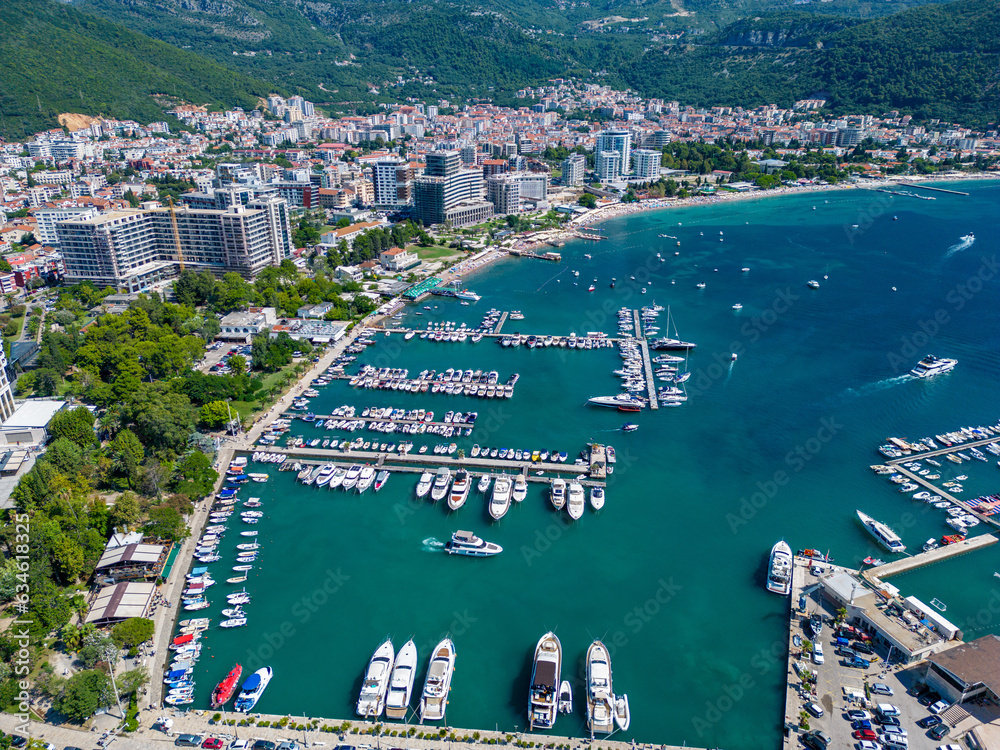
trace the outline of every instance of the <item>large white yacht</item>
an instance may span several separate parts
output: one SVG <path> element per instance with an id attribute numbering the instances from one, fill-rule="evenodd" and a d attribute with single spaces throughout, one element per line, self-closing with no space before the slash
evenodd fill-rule
<path id="1" fill-rule="evenodd" d="M 479 557 L 496 555 L 502 552 L 502 547 L 497 544 L 485 541 L 471 532 L 459 530 L 453 533 L 452 537 L 445 545 L 445 550 L 450 554 L 454 554 Z"/>
<path id="2" fill-rule="evenodd" d="M 551 481 L 551 503 L 556 510 L 560 510 L 565 506 L 566 500 L 566 483 L 564 479 L 557 477 Z"/>
<path id="3" fill-rule="evenodd" d="M 586 501 L 583 486 L 578 482 L 574 481 L 569 484 L 568 492 L 567 511 L 572 519 L 577 520 L 581 518 L 585 509 Z"/>
<path id="4" fill-rule="evenodd" d="M 408 711 L 417 668 L 418 655 L 415 643 L 411 639 L 406 642 L 397 655 L 391 674 L 386 702 L 385 714 L 388 718 L 399 719 L 405 719 Z"/>
<path id="5" fill-rule="evenodd" d="M 315 479 L 315 484 L 318 488 L 329 484 L 336 469 L 335 465 L 331 464 L 325 464 Z"/>
<path id="6" fill-rule="evenodd" d="M 782 539 L 774 545 L 770 554 L 766 587 L 768 591 L 785 595 L 789 595 L 791 588 L 792 566 L 792 555 L 790 546 Z"/>
<path id="7" fill-rule="evenodd" d="M 341 486 L 346 490 L 352 489 L 357 485 L 362 469 L 362 465 L 351 465 L 349 468 L 344 478 Z"/>
<path id="8" fill-rule="evenodd" d="M 425 498 L 430 491 L 434 480 L 434 475 L 430 472 L 425 471 L 420 476 L 416 488 L 416 494 L 417 498 Z"/>
<path id="9" fill-rule="evenodd" d="M 259 700 L 273 676 L 272 667 L 263 667 L 250 676 L 243 684 L 234 706 L 236 712 L 247 713 L 253 709 Z"/>
<path id="10" fill-rule="evenodd" d="M 365 464 L 360 473 L 356 485 L 357 492 L 362 493 L 369 489 L 375 480 L 376 476 L 376 471 L 374 467 Z"/>
<path id="11" fill-rule="evenodd" d="M 468 496 L 470 490 L 471 482 L 468 472 L 464 470 L 459 470 L 456 474 L 448 500 L 448 505 L 451 510 L 457 510 L 463 506 Z"/>
<path id="12" fill-rule="evenodd" d="M 385 698 L 391 673 L 394 656 L 392 641 L 388 639 L 376 649 L 369 663 L 357 703 L 356 711 L 358 716 L 376 718 L 381 715 L 385 706 Z"/>
<path id="13" fill-rule="evenodd" d="M 454 644 L 450 638 L 445 638 L 434 648 L 428 668 L 420 703 L 420 720 L 444 720 L 452 676 L 454 672 L 456 655 Z"/>
<path id="14" fill-rule="evenodd" d="M 436 502 L 444 499 L 448 492 L 451 481 L 451 475 L 450 470 L 446 467 L 442 467 L 438 469 L 431 490 L 431 499 Z"/>
<path id="15" fill-rule="evenodd" d="M 628 407 L 637 407 L 642 408 L 646 406 L 645 401 L 641 398 L 632 394 L 627 393 L 623 393 L 615 396 L 598 396 L 588 399 L 588 403 L 593 405 L 612 408 L 616 408 L 621 406 Z"/>
<path id="16" fill-rule="evenodd" d="M 522 502 L 525 498 L 527 494 L 527 482 L 525 476 L 522 474 L 518 474 L 514 481 L 512 493 L 512 499 L 516 502 Z"/>
<path id="17" fill-rule="evenodd" d="M 856 512 L 859 518 L 867 530 L 889 551 L 895 553 L 900 553 L 904 552 L 906 548 L 899 537 L 889 526 L 870 517 L 858 510 Z"/>
<path id="18" fill-rule="evenodd" d="M 930 377 L 948 372 L 954 368 L 957 364 L 957 359 L 939 358 L 933 355 L 928 355 L 917 364 L 910 372 L 913 376 L 923 378 Z"/>
<path id="19" fill-rule="evenodd" d="M 528 713 L 530 730 L 553 728 L 557 716 L 562 656 L 561 644 L 557 636 L 551 631 L 542 636 L 536 646 L 529 693 Z"/>
<path id="20" fill-rule="evenodd" d="M 510 477 L 504 473 L 495 480 L 489 510 L 491 517 L 499 521 L 507 512 L 511 504 L 512 484 Z"/>
<path id="21" fill-rule="evenodd" d="M 595 640 L 588 649 L 587 656 L 587 728 L 594 733 L 611 733 L 614 728 L 614 698 L 612 690 L 612 673 L 608 650 L 600 640 Z"/>

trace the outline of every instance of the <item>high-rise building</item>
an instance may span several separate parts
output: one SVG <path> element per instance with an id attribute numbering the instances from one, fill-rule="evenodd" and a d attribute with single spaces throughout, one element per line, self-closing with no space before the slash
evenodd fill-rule
<path id="1" fill-rule="evenodd" d="M 91 206 L 84 206 L 80 207 L 54 208 L 39 209 L 34 214 L 37 224 L 37 239 L 44 245 L 58 248 L 59 240 L 55 225 L 59 222 L 73 219 L 88 218 L 98 215 L 97 208 Z"/>
<path id="2" fill-rule="evenodd" d="M 619 152 L 614 150 L 601 151 L 596 154 L 596 167 L 595 171 L 598 179 L 606 181 L 614 180 L 621 176 L 622 172 L 621 165 L 621 156 Z"/>
<path id="3" fill-rule="evenodd" d="M 8 378 L 7 371 L 8 362 L 3 347 L 0 347 L 0 422 L 4 422 L 11 417 L 15 409 L 11 385 Z"/>
<path id="4" fill-rule="evenodd" d="M 633 151 L 634 173 L 636 177 L 644 179 L 654 180 L 659 178 L 662 154 L 663 152 L 646 149 L 637 149 Z"/>
<path id="5" fill-rule="evenodd" d="M 373 166 L 374 201 L 376 207 L 384 209 L 395 210 L 410 205 L 412 198 L 412 192 L 413 170 L 406 161 L 398 159 L 386 159 L 375 162 Z"/>
<path id="6" fill-rule="evenodd" d="M 520 181 L 513 175 L 501 174 L 492 176 L 487 179 L 487 201 L 493 204 L 495 215 L 506 215 L 520 212 Z"/>
<path id="7" fill-rule="evenodd" d="M 141 291 L 160 281 L 175 276 L 181 264 L 188 270 L 208 270 L 215 273 L 234 272 L 250 278 L 267 266 L 276 265 L 289 256 L 293 247 L 287 203 L 276 194 L 255 197 L 247 206 L 235 205 L 223 210 L 182 206 L 172 213 L 166 208 L 147 208 L 115 211 L 88 218 L 60 222 L 57 226 L 67 277 L 77 282 L 87 280 L 102 286 L 124 287 L 131 291 Z"/>
<path id="8" fill-rule="evenodd" d="M 578 186 L 583 184 L 586 167 L 586 156 L 574 153 L 569 155 L 562 163 L 561 168 L 561 184 L 568 186 Z"/>
<path id="9" fill-rule="evenodd" d="M 616 151 L 619 155 L 619 170 L 617 176 L 627 174 L 630 166 L 632 132 L 626 130 L 606 130 L 597 134 L 595 141 L 595 154 L 608 151 Z"/>
<path id="10" fill-rule="evenodd" d="M 454 226 L 464 226 L 488 219 L 494 210 L 492 204 L 482 199 L 483 185 L 483 175 L 479 169 L 463 169 L 459 151 L 434 151 L 425 155 L 425 173 L 413 180 L 413 217 L 427 226 L 449 222 Z"/>

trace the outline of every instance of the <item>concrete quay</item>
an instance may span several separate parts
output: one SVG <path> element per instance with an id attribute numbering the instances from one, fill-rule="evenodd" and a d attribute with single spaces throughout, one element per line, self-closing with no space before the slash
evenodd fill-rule
<path id="1" fill-rule="evenodd" d="M 890 576 L 899 574 L 993 545 L 1000 541 L 997 537 L 991 534 L 985 534 L 952 544 L 879 566 L 865 570 L 861 575 L 871 583 Z"/>

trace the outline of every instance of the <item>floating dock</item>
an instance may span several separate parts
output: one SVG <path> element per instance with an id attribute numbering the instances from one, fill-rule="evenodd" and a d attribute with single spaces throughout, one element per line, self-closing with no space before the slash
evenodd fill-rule
<path id="1" fill-rule="evenodd" d="M 865 570 L 861 573 L 862 577 L 871 582 L 895 575 L 961 555 L 996 544 L 1000 540 L 992 534 L 984 534 L 959 542 L 941 547 L 906 558 Z"/>
<path id="2" fill-rule="evenodd" d="M 500 319 L 493 331 L 493 334 L 496 335 L 500 334 L 500 332 L 504 324 L 507 320 L 509 315 L 508 311 L 504 311 L 502 314 Z"/>

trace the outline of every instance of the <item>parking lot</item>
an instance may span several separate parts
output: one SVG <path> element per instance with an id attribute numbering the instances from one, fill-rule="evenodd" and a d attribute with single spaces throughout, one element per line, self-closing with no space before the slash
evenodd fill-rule
<path id="1" fill-rule="evenodd" d="M 822 664 L 816 663 L 810 654 L 804 653 L 798 662 L 816 675 L 816 692 L 812 699 L 822 708 L 823 716 L 809 718 L 810 730 L 820 730 L 831 738 L 829 748 L 883 748 L 882 740 L 891 727 L 880 724 L 875 704 L 892 705 L 898 712 L 899 727 L 906 732 L 906 750 L 933 750 L 955 740 L 949 735 L 942 739 L 935 739 L 929 735 L 930 728 L 921 728 L 916 722 L 931 715 L 912 693 L 916 686 L 918 669 L 885 668 L 885 653 L 875 648 L 875 655 L 857 654 L 864 660 L 874 659 L 866 669 L 847 666 L 849 657 L 838 655 L 834 625 L 835 613 L 828 602 L 819 602 L 815 593 L 809 600 L 807 609 L 811 613 L 821 613 L 823 620 L 821 634 L 816 640 L 822 645 Z M 861 744 L 861 739 L 856 737 L 848 711 L 867 711 L 876 742 L 874 746 Z M 795 616 L 791 629 L 805 641 L 813 642 L 814 638 L 807 623 L 808 617 Z M 881 683 L 891 691 L 891 695 L 872 694 L 870 687 Z M 798 747 L 806 746 L 800 738 Z"/>

